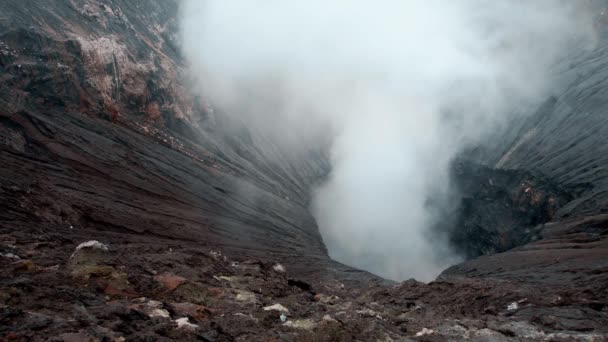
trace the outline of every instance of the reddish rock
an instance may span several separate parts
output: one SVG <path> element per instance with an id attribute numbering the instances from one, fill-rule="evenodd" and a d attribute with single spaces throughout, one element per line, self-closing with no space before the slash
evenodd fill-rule
<path id="1" fill-rule="evenodd" d="M 221 288 L 211 287 L 210 286 L 207 290 L 209 294 L 213 297 L 217 298 L 221 298 L 224 297 L 225 293 Z"/>
<path id="2" fill-rule="evenodd" d="M 104 294 L 111 296 L 115 296 L 132 298 L 140 296 L 135 291 L 129 288 L 121 288 L 121 286 L 118 286 L 118 287 L 114 284 L 107 284 L 104 290 Z"/>
<path id="3" fill-rule="evenodd" d="M 175 289 L 181 285 L 186 282 L 186 278 L 169 273 L 164 273 L 154 277 L 154 281 L 155 280 L 164 286 L 167 290 L 171 291 Z"/>
<path id="4" fill-rule="evenodd" d="M 146 108 L 146 114 L 149 120 L 154 121 L 158 120 L 161 116 L 160 108 L 158 103 L 154 101 L 155 102 L 150 103 Z"/>

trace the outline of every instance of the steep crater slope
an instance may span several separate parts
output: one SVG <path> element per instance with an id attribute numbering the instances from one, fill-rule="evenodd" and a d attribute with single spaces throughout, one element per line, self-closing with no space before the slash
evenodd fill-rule
<path id="1" fill-rule="evenodd" d="M 52 226 L 70 227 L 75 231 L 105 232 L 196 241 L 202 245 L 224 246 L 239 253 L 294 260 L 306 268 L 300 257 L 306 257 L 315 270 L 325 268 L 317 266 L 329 261 L 315 222 L 309 211 L 309 187 L 329 169 L 321 151 L 303 151 L 299 154 L 289 153 L 214 114 L 204 100 L 191 95 L 183 86 L 186 77 L 176 45 L 176 20 L 178 3 L 174 1 L 40 1 L 23 4 L 11 1 L 0 3 L 0 66 L 3 71 L 0 86 L 0 144 L 2 210 L 0 216 L 3 232 L 35 226 L 53 231 Z"/>
<path id="2" fill-rule="evenodd" d="M 521 170 L 495 169 L 472 161 L 459 159 L 452 164 L 452 186 L 454 193 L 451 207 L 440 206 L 436 215 L 442 219 L 433 228 L 448 235 L 452 246 L 456 251 L 468 259 L 506 251 L 540 238 L 540 225 L 558 218 L 559 210 L 590 188 L 590 184 L 578 184 L 565 187 L 541 174 Z"/>
<path id="3" fill-rule="evenodd" d="M 552 184 L 554 197 L 559 204 L 546 218 L 547 222 L 528 222 L 524 231 L 534 233 L 528 244 L 500 253 L 484 256 L 447 269 L 439 278 L 444 280 L 465 279 L 497 279 L 545 289 L 548 296 L 555 294 L 555 307 L 542 309 L 527 307 L 517 313 L 543 324 L 559 325 L 585 321 L 598 314 L 605 322 L 606 302 L 600 297 L 580 301 L 587 310 L 562 303 L 566 299 L 582 298 L 587 294 L 599 294 L 606 291 L 608 282 L 608 222 L 605 214 L 608 202 L 607 188 L 608 119 L 605 114 L 608 102 L 604 89 L 608 88 L 608 49 L 605 41 L 600 41 L 597 49 L 563 61 L 555 70 L 556 91 L 534 114 L 515 124 L 493 143 L 475 151 L 478 162 L 489 166 L 481 167 L 491 173 L 477 180 L 487 184 L 497 174 L 534 174 L 549 181 L 545 186 Z M 500 223 L 506 216 L 498 216 L 491 221 Z M 482 237 L 494 231 L 485 229 L 478 236 Z M 468 184 L 475 190 L 481 185 Z M 538 191 L 538 187 L 530 187 L 531 191 Z M 520 185 L 526 187 L 526 181 Z"/>

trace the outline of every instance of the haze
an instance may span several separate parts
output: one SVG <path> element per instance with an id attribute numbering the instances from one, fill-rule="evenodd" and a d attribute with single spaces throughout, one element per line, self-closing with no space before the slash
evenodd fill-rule
<path id="1" fill-rule="evenodd" d="M 440 192 L 447 206 L 452 199 L 448 173 L 450 162 L 466 148 L 483 142 L 509 120 L 520 119 L 517 114 L 543 100 L 552 91 L 551 66 L 573 50 L 576 43 L 589 40 L 583 7 L 579 2 L 559 1 L 444 1 L 422 0 L 398 1 L 321 0 L 211 1 L 185 0 L 182 5 L 181 23 L 183 52 L 189 63 L 195 90 L 216 107 L 287 148 L 328 148 L 331 165 L 330 175 L 316 191 L 311 207 L 331 256 L 336 260 L 394 280 L 413 278 L 424 281 L 432 280 L 446 267 L 462 259 L 452 252 L 446 237 L 430 230 L 437 219 L 427 205 L 429 197 Z"/>

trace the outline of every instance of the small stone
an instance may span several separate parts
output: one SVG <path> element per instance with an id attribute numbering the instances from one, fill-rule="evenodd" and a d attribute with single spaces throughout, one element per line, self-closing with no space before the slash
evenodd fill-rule
<path id="1" fill-rule="evenodd" d="M 167 310 L 163 309 L 154 309 L 149 313 L 149 317 L 157 317 L 166 318 L 170 318 L 170 314 Z"/>
<path id="2" fill-rule="evenodd" d="M 134 304 L 130 305 L 129 308 L 133 309 L 145 314 L 149 317 L 154 318 L 171 318 L 170 312 L 163 308 L 165 304 L 159 301 L 151 300 L 148 301 L 145 297 L 141 297 L 133 300 Z"/>
<path id="3" fill-rule="evenodd" d="M 286 315 L 282 313 L 280 316 L 280 318 L 281 322 L 285 322 L 287 320 L 287 316 Z"/>
<path id="4" fill-rule="evenodd" d="M 78 245 L 70 257 L 67 266 L 68 270 L 76 277 L 83 276 L 87 278 L 89 274 L 97 274 L 99 270 L 102 273 L 111 273 L 114 269 L 113 267 L 105 265 L 104 259 L 106 258 L 108 249 L 106 245 L 102 244 L 95 240 L 91 240 Z M 95 270 L 98 266 L 99 269 Z"/>
<path id="5" fill-rule="evenodd" d="M 286 273 L 286 270 L 284 266 L 280 264 L 276 264 L 273 266 L 273 270 L 278 273 Z"/>
<path id="6" fill-rule="evenodd" d="M 162 308 L 163 304 L 162 302 L 154 300 L 151 300 L 146 303 L 146 304 L 148 307 L 153 309 Z"/>
<path id="7" fill-rule="evenodd" d="M 313 298 L 318 301 L 325 304 L 329 304 L 332 305 L 336 303 L 339 299 L 339 297 L 333 295 L 331 296 L 323 294 L 318 294 Z"/>
<path id="8" fill-rule="evenodd" d="M 239 264 L 237 264 L 238 268 L 245 272 L 249 274 L 254 273 L 259 273 L 261 270 L 263 265 L 261 262 L 253 260 L 249 260 L 242 262 Z"/>
<path id="9" fill-rule="evenodd" d="M 221 252 L 215 251 L 210 251 L 209 253 L 212 258 L 216 260 L 220 260 L 222 257 L 222 256 Z"/>
<path id="10" fill-rule="evenodd" d="M 435 333 L 435 331 L 430 329 L 424 328 L 421 331 L 417 332 L 415 336 L 423 336 L 433 334 Z"/>
<path id="11" fill-rule="evenodd" d="M 151 268 L 146 266 L 143 266 L 143 270 L 147 273 L 151 275 L 157 275 L 157 272 Z"/>
<path id="12" fill-rule="evenodd" d="M 214 279 L 222 281 L 232 282 L 230 283 L 238 281 L 238 277 L 234 276 L 214 276 Z"/>
<path id="13" fill-rule="evenodd" d="M 328 314 L 327 314 L 325 315 L 324 315 L 322 319 L 324 320 L 322 321 L 334 322 L 338 322 Z"/>
<path id="14" fill-rule="evenodd" d="M 232 315 L 235 316 L 242 318 L 243 319 L 244 319 L 258 323 L 258 319 L 252 316 L 251 314 L 236 313 Z"/>
<path id="15" fill-rule="evenodd" d="M 512 311 L 516 310 L 520 307 L 519 306 L 517 302 L 514 302 L 512 303 L 507 306 L 507 310 Z"/>
<path id="16" fill-rule="evenodd" d="M 255 303 L 257 300 L 255 294 L 252 292 L 241 290 L 237 290 L 238 292 L 235 299 L 238 301 L 251 303 Z"/>
<path id="17" fill-rule="evenodd" d="M 283 324 L 285 326 L 296 329 L 307 330 L 312 330 L 316 327 L 316 323 L 310 319 L 301 319 L 299 320 L 288 321 Z"/>
<path id="18" fill-rule="evenodd" d="M 199 326 L 195 324 L 190 323 L 188 318 L 186 317 L 182 318 L 180 318 L 175 320 L 176 324 L 177 322 L 178 329 L 182 329 L 190 331 L 194 331 L 194 330 L 198 329 Z"/>
<path id="19" fill-rule="evenodd" d="M 0 256 L 7 258 L 14 259 L 18 259 L 16 260 L 20 259 L 20 257 L 12 253 L 1 254 L 0 252 Z"/>
<path id="20" fill-rule="evenodd" d="M 96 240 L 89 240 L 91 241 L 84 242 L 78 245 L 72 255 L 73 258 L 74 254 L 82 249 L 90 248 L 92 249 L 96 249 L 104 251 L 108 251 L 108 246 Z"/>
<path id="21" fill-rule="evenodd" d="M 287 314 L 289 313 L 289 310 L 285 307 L 282 305 L 277 303 L 273 305 L 264 307 L 263 310 L 266 311 L 276 311 L 283 312 Z"/>
<path id="22" fill-rule="evenodd" d="M 382 316 L 377 312 L 368 308 L 364 308 L 366 309 L 357 310 L 356 313 L 367 317 L 374 317 L 378 319 L 382 319 Z"/>

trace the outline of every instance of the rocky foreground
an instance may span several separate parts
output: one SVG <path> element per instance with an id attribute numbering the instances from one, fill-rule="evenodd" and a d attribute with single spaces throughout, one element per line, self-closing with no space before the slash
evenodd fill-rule
<path id="1" fill-rule="evenodd" d="M 598 229 L 608 218 L 599 216 L 592 221 L 580 222 L 554 229 L 556 235 L 547 241 L 514 251 L 480 259 L 447 271 L 438 281 L 426 284 L 412 280 L 397 284 L 387 284 L 379 280 L 366 282 L 342 281 L 328 271 L 324 276 L 306 277 L 277 262 L 236 258 L 218 249 L 200 247 L 197 243 L 108 232 L 104 233 L 66 228 L 24 228 L 17 231 L 2 228 L 0 238 L 1 261 L 4 266 L 0 269 L 0 339 L 4 341 L 153 341 L 172 340 L 233 341 L 605 341 L 608 336 L 608 303 L 606 296 L 608 285 L 605 251 L 608 246 L 605 229 Z M 85 240 L 94 234 L 98 241 Z M 588 268 L 590 264 L 599 265 L 604 267 Z"/>

